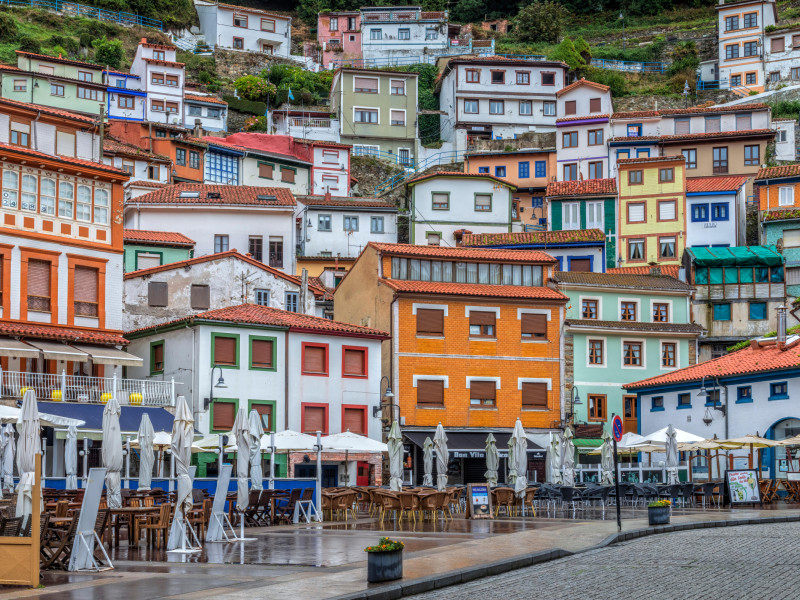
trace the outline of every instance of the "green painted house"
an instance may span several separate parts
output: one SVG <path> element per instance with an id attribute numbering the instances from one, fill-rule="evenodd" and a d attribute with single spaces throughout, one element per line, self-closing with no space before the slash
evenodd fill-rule
<path id="1" fill-rule="evenodd" d="M 343 68 L 336 71 L 332 84 L 330 100 L 331 110 L 339 118 L 340 138 L 342 143 L 353 145 L 353 154 L 370 155 L 381 158 L 395 160 L 400 164 L 411 164 L 415 158 L 417 142 L 417 89 L 418 77 L 416 73 L 367 69 Z"/>
<path id="2" fill-rule="evenodd" d="M 782 253 L 785 258 L 785 268 L 786 294 L 791 297 L 796 298 L 800 297 L 800 208 L 788 208 L 786 209 L 773 209 L 762 213 L 762 221 L 761 225 L 763 245 L 779 245 L 779 240 L 782 247 Z"/>
<path id="3" fill-rule="evenodd" d="M 193 257 L 195 241 L 180 233 L 142 230 L 134 229 L 125 229 L 123 239 L 124 261 L 124 272 L 126 273 L 189 259 Z"/>
<path id="4" fill-rule="evenodd" d="M 606 268 L 617 267 L 616 258 L 617 187 L 615 178 L 575 181 L 559 181 L 548 184 L 546 194 L 548 229 L 552 231 L 598 229 L 606 234 Z"/>
<path id="5" fill-rule="evenodd" d="M 638 432 L 639 410 L 635 394 L 627 396 L 621 386 L 695 364 L 696 340 L 703 329 L 689 322 L 689 305 L 692 287 L 678 279 L 661 274 L 657 268 L 648 275 L 571 272 L 556 272 L 551 281 L 554 287 L 569 296 L 565 325 L 565 356 L 570 357 L 565 367 L 565 393 L 567 412 L 574 413 L 574 422 L 601 423 L 608 430 L 613 413 L 622 416 L 625 432 Z"/>

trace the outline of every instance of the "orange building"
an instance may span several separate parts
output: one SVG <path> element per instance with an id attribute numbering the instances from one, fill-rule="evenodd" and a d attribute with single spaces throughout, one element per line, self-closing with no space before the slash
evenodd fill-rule
<path id="1" fill-rule="evenodd" d="M 391 409 L 384 407 L 385 426 L 398 417 L 404 435 L 413 447 L 411 456 L 421 461 L 421 447 L 440 422 L 446 428 L 451 450 L 451 483 L 482 482 L 485 465 L 483 451 L 487 434 L 492 432 L 502 450 L 518 417 L 528 433 L 542 433 L 562 425 L 562 393 L 563 374 L 561 329 L 567 297 L 546 285 L 557 262 L 542 252 L 369 243 L 334 293 L 334 319 L 389 330 L 392 340 L 384 342 L 382 368 L 394 394 Z M 540 480 L 544 475 L 544 451 L 530 443 L 532 469 Z M 408 463 L 415 481 L 421 481 L 422 471 L 413 459 Z"/>
<path id="2" fill-rule="evenodd" d="M 774 209 L 783 209 L 800 207 L 800 164 L 793 164 L 770 167 L 764 167 L 759 170 L 754 182 L 759 205 L 759 211 L 766 211 Z"/>

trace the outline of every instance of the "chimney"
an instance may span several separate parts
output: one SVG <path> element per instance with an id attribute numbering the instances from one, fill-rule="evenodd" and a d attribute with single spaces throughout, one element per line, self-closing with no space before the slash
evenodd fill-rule
<path id="1" fill-rule="evenodd" d="M 326 201 L 331 201 L 331 195 L 330 191 L 327 191 L 324 197 Z"/>
<path id="2" fill-rule="evenodd" d="M 651 267 L 650 270 L 649 274 L 655 276 L 661 276 L 662 274 L 660 267 Z"/>
<path id="3" fill-rule="evenodd" d="M 195 124 L 193 130 L 193 137 L 199 138 L 202 134 L 202 123 L 200 119 L 195 119 Z"/>
<path id="4" fill-rule="evenodd" d="M 777 346 L 781 349 L 786 343 L 786 312 L 787 308 L 785 306 L 781 306 L 777 308 Z"/>
<path id="5" fill-rule="evenodd" d="M 142 36 L 140 44 L 141 43 L 142 44 L 146 44 L 147 42 L 147 38 Z"/>

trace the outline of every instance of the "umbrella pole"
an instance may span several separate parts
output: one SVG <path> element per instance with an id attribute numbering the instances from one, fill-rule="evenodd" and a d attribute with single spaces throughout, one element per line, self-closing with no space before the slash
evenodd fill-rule
<path id="1" fill-rule="evenodd" d="M 711 460 L 710 450 L 706 449 L 706 457 L 708 472 L 708 481 L 712 481 Z"/>
<path id="2" fill-rule="evenodd" d="M 719 477 L 721 477 L 720 463 L 720 451 L 718 450 L 717 449 L 715 457 L 716 461 L 717 475 Z"/>
<path id="3" fill-rule="evenodd" d="M 753 467 L 753 444 L 750 444 L 749 447 L 750 450 L 748 459 L 749 459 L 748 463 L 749 467 L 747 468 L 752 469 Z"/>
<path id="4" fill-rule="evenodd" d="M 270 435 L 270 470 L 269 485 L 269 489 L 274 489 L 274 474 L 275 462 L 274 458 L 275 452 L 275 435 L 273 431 Z"/>

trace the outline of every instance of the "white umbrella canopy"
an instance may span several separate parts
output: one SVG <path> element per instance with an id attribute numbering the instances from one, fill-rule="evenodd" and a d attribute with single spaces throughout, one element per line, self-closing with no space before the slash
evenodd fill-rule
<path id="1" fill-rule="evenodd" d="M 570 487 L 575 486 L 574 457 L 575 450 L 573 440 L 573 433 L 571 427 L 566 427 L 563 437 L 564 437 L 564 443 L 562 461 L 562 466 L 564 485 Z"/>
<path id="2" fill-rule="evenodd" d="M 122 439 L 119 420 L 121 410 L 117 397 L 113 396 L 104 407 L 102 421 L 102 430 L 103 440 L 101 452 L 104 465 L 106 469 L 106 488 L 108 509 L 121 508 L 122 504 L 121 497 L 121 472 L 123 465 L 123 458 Z"/>
<path id="3" fill-rule="evenodd" d="M 66 479 L 65 486 L 67 490 L 73 490 L 77 489 L 77 427 L 70 425 L 67 431 L 67 437 L 65 442 L 64 451 L 65 471 Z"/>
<path id="4" fill-rule="evenodd" d="M 632 446 L 645 443 L 645 438 L 638 434 L 632 432 L 624 433 L 621 439 L 618 443 L 618 449 Z"/>
<path id="5" fill-rule="evenodd" d="M 561 473 L 561 435 L 551 435 L 551 438 L 549 451 L 550 459 L 550 473 L 551 483 L 560 485 L 564 482 Z"/>
<path id="6" fill-rule="evenodd" d="M 527 438 L 520 420 L 521 419 L 517 419 L 511 438 L 514 442 L 514 460 L 516 464 L 516 469 L 517 475 L 514 489 L 517 497 L 522 498 L 525 496 L 527 485 Z"/>
<path id="7" fill-rule="evenodd" d="M 38 413 L 39 422 L 42 427 L 47 427 L 66 428 L 73 424 L 77 427 L 85 426 L 85 421 L 61 416 L 44 413 Z M 20 408 L 0 405 L 0 423 L 7 424 L 16 424 L 21 422 L 21 416 L 22 412 Z"/>
<path id="8" fill-rule="evenodd" d="M 19 440 L 17 451 L 17 468 L 20 478 L 17 488 L 18 494 L 15 517 L 23 517 L 23 524 L 26 524 L 32 512 L 32 495 L 35 482 L 35 455 L 41 453 L 41 431 L 36 396 L 34 390 L 27 390 L 23 396 L 23 402 L 21 412 L 21 423 L 18 424 Z"/>
<path id="9" fill-rule="evenodd" d="M 387 439 L 388 443 L 390 478 L 390 489 L 393 491 L 401 491 L 402 487 L 402 463 L 403 453 L 402 434 L 401 434 L 398 421 L 394 419 Z"/>
<path id="10" fill-rule="evenodd" d="M 508 483 L 514 486 L 516 485 L 517 475 L 516 462 L 514 454 L 515 451 L 513 438 L 509 438 L 508 443 L 508 456 L 507 460 L 508 478 Z"/>
<path id="11" fill-rule="evenodd" d="M 432 451 L 433 447 L 433 441 L 427 436 L 423 444 L 423 461 L 424 465 L 423 486 L 433 486 L 432 474 L 433 460 L 433 455 Z"/>
<path id="12" fill-rule="evenodd" d="M 496 445 L 496 441 L 492 433 L 490 432 L 487 437 L 485 447 L 485 457 L 487 470 L 484 474 L 488 484 L 491 488 L 497 485 L 499 462 L 499 457 Z"/>
<path id="13" fill-rule="evenodd" d="M 131 447 L 139 449 L 144 445 L 148 445 L 153 449 L 158 450 L 164 450 L 171 447 L 172 443 L 172 433 L 163 431 L 152 432 L 152 437 L 148 444 L 142 438 L 140 433 L 137 434 L 137 438 L 131 441 Z M 143 417 L 143 422 L 146 417 L 150 423 L 149 417 L 145 414 Z M 140 425 L 140 432 L 141 430 L 141 423 Z"/>
<path id="14" fill-rule="evenodd" d="M 295 451 L 307 451 L 311 452 L 315 451 L 316 437 L 306 434 L 290 430 L 286 430 L 274 434 L 276 452 Z M 215 436 L 209 436 L 195 443 L 195 447 L 210 449 L 212 450 L 218 448 L 219 443 Z M 270 452 L 270 434 L 264 434 L 260 439 L 261 452 Z M 226 452 L 236 452 L 239 446 L 235 445 L 229 445 L 223 450 Z M 231 432 L 228 437 L 235 438 L 234 432 Z"/>
<path id="15" fill-rule="evenodd" d="M 251 410 L 249 417 L 249 423 L 250 441 L 249 456 L 251 485 L 252 489 L 263 490 L 263 477 L 261 447 L 261 440 L 264 435 L 263 425 L 259 413 L 255 410 Z"/>
<path id="16" fill-rule="evenodd" d="M 445 490 L 448 482 L 448 474 L 449 452 L 447 444 L 447 437 L 441 423 L 439 423 L 435 432 L 433 441 L 436 452 L 437 470 L 437 488 L 440 492 Z"/>
<path id="17" fill-rule="evenodd" d="M 142 417 L 138 431 L 138 437 L 130 446 L 140 448 L 140 461 L 138 487 L 139 490 L 147 490 L 151 489 L 153 467 L 155 460 L 154 451 L 155 439 L 155 435 L 149 416 L 145 413 Z"/>
<path id="18" fill-rule="evenodd" d="M 240 406 L 232 429 L 237 441 L 237 500 L 236 509 L 241 512 L 244 512 L 249 502 L 248 482 L 249 466 L 250 440 L 249 421 L 246 408 Z"/>
<path id="19" fill-rule="evenodd" d="M 602 434 L 603 443 L 601 447 L 601 484 L 614 484 L 614 473 L 613 448 L 611 436 L 607 430 Z"/>
<path id="20" fill-rule="evenodd" d="M 347 431 L 323 437 L 322 440 L 324 451 L 345 451 L 367 453 L 377 453 L 388 452 L 388 445 L 368 437 Z"/>
<path id="21" fill-rule="evenodd" d="M 2 487 L 4 491 L 13 492 L 14 488 L 13 470 L 16 448 L 16 441 L 15 436 L 14 427 L 11 423 L 2 425 L 2 443 L 3 447 L 2 462 Z"/>
<path id="22" fill-rule="evenodd" d="M 173 424 L 171 450 L 175 460 L 175 471 L 177 479 L 177 492 L 175 506 L 176 515 L 171 528 L 168 543 L 168 549 L 176 549 L 180 544 L 185 533 L 182 529 L 184 525 L 186 512 L 192 508 L 192 482 L 188 472 L 191 459 L 191 447 L 194 434 L 194 419 L 184 396 L 178 396 Z"/>
<path id="23" fill-rule="evenodd" d="M 665 427 L 648 435 L 642 436 L 642 440 L 632 445 L 633 448 L 639 446 L 648 444 L 653 445 L 660 445 L 665 446 L 667 442 L 667 434 L 669 427 Z M 675 432 L 675 438 L 677 443 L 683 443 L 700 442 L 704 438 L 676 428 L 674 428 Z"/>
<path id="24" fill-rule="evenodd" d="M 666 464 L 668 480 L 667 483 L 675 485 L 679 483 L 678 470 L 678 463 L 677 432 L 675 428 L 670 424 L 667 429 L 666 440 Z"/>

